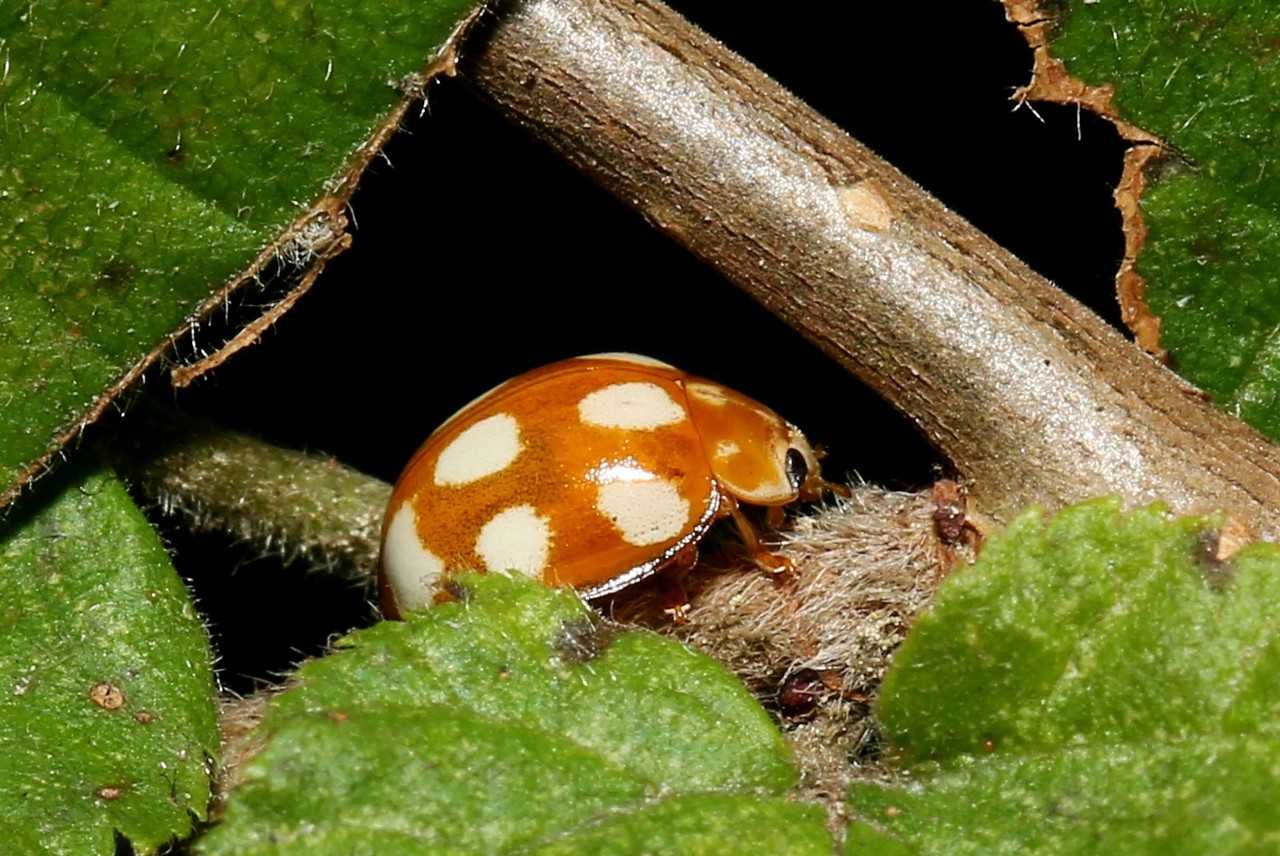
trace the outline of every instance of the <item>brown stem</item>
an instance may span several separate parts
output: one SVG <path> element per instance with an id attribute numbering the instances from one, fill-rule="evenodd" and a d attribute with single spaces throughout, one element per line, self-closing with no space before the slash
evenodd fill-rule
<path id="1" fill-rule="evenodd" d="M 1137 504 L 1161 498 L 1181 513 L 1232 510 L 1264 536 L 1280 537 L 1280 454 L 1255 431 L 1211 407 L 1202 396 L 1087 311 L 762 73 L 654 0 L 527 0 L 498 18 L 460 64 L 460 72 L 481 95 L 800 331 L 910 417 L 968 480 L 985 509 L 1000 515 L 1032 502 L 1054 507 L 1094 495 L 1116 493 Z"/>

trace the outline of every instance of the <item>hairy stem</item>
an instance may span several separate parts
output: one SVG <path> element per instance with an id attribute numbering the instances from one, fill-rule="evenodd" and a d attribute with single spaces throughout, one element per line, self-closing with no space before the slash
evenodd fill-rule
<path id="1" fill-rule="evenodd" d="M 194 529 L 226 532 L 286 560 L 302 559 L 321 569 L 356 579 L 372 580 L 376 566 L 381 520 L 392 486 L 346 467 L 329 457 L 281 448 L 196 417 L 178 413 L 148 400 L 131 410 L 128 433 L 106 446 L 106 453 L 119 473 L 145 498 L 166 513 L 184 517 Z"/>
<path id="2" fill-rule="evenodd" d="M 999 516 L 1032 502 L 1054 507 L 1090 496 L 1115 493 L 1135 504 L 1161 499 L 1180 513 L 1226 510 L 1240 516 L 1257 534 L 1280 538 L 1280 453 L 1255 431 L 1211 407 L 1200 395 L 1097 318 L 756 69 L 653 0 L 526 0 L 499 16 L 468 47 L 459 72 L 482 96 L 797 329 L 909 416 L 965 477 L 983 508 Z"/>

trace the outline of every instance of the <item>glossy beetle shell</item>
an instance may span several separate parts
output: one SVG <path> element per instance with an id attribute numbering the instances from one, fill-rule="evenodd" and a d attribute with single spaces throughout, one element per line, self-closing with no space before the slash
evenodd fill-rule
<path id="1" fill-rule="evenodd" d="M 467 405 L 436 430 L 412 458 L 394 489 L 384 526 L 380 579 L 385 607 L 392 615 L 429 604 L 437 597 L 444 574 L 467 570 L 520 572 L 552 585 L 572 585 L 589 598 L 610 594 L 694 553 L 696 543 L 716 520 L 734 511 L 737 502 L 771 507 L 817 496 L 823 488 L 816 455 L 799 431 L 766 407 L 741 394 L 649 358 L 628 354 L 602 354 L 554 363 L 504 383 Z"/>

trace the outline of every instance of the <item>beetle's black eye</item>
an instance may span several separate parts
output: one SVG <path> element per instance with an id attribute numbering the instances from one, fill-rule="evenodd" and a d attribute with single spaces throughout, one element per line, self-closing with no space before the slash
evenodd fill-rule
<path id="1" fill-rule="evenodd" d="M 787 475 L 793 489 L 799 490 L 806 480 L 809 474 L 807 461 L 802 453 L 798 449 L 792 448 L 787 451 L 785 460 Z"/>

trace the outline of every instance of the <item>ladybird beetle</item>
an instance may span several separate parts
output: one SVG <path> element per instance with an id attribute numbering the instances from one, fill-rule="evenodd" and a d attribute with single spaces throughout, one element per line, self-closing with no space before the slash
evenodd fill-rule
<path id="1" fill-rule="evenodd" d="M 787 570 L 791 563 L 763 548 L 737 503 L 769 507 L 772 525 L 781 521 L 781 505 L 817 498 L 825 489 L 843 490 L 821 479 L 817 454 L 797 428 L 749 397 L 645 356 L 619 353 L 587 356 L 547 365 L 499 385 L 461 409 L 432 434 L 412 458 L 394 488 L 384 523 L 379 581 L 384 609 L 390 617 L 430 604 L 440 596 L 443 575 L 464 570 L 520 572 L 549 584 L 573 586 L 588 600 L 609 595 L 660 570 L 692 567 L 699 541 L 719 518 L 732 517 L 758 564 L 773 570 Z M 677 602 L 671 611 L 682 620 L 685 604 Z"/>

